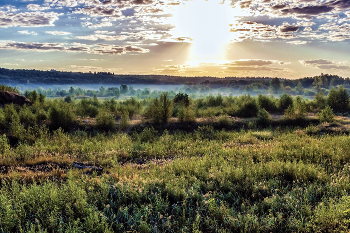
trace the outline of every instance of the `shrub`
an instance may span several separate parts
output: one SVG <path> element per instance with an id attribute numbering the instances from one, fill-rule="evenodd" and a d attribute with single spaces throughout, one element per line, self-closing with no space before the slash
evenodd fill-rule
<path id="1" fill-rule="evenodd" d="M 55 102 L 52 106 L 50 110 L 49 117 L 51 124 L 51 128 L 55 130 L 56 129 L 60 128 L 60 127 L 65 130 L 68 131 L 73 127 L 76 122 L 76 117 L 74 113 L 72 112 L 70 107 L 68 103 L 62 102 L 59 103 Z"/>
<path id="2" fill-rule="evenodd" d="M 275 99 L 273 97 L 269 97 L 264 95 L 259 94 L 258 99 L 258 101 L 260 108 L 264 108 L 266 110 L 270 112 L 276 111 L 277 109 L 276 102 L 275 104 Z"/>
<path id="3" fill-rule="evenodd" d="M 5 114 L 2 108 L 0 108 L 0 128 L 4 128 L 5 126 Z"/>
<path id="4" fill-rule="evenodd" d="M 332 109 L 337 110 L 348 110 L 349 108 L 349 95 L 344 87 L 340 86 L 337 90 L 335 89 L 331 89 L 328 94 L 327 97 L 327 103 Z"/>
<path id="5" fill-rule="evenodd" d="M 318 92 L 316 95 L 315 95 L 313 100 L 316 107 L 316 108 L 323 109 L 326 105 L 326 100 L 325 95 L 323 91 Z"/>
<path id="6" fill-rule="evenodd" d="M 124 130 L 128 128 L 130 124 L 129 121 L 129 113 L 127 111 L 123 111 L 121 117 L 121 119 L 119 123 L 119 126 L 121 130 Z"/>
<path id="7" fill-rule="evenodd" d="M 226 128 L 228 128 L 232 126 L 232 120 L 226 115 L 221 115 L 220 117 L 219 115 L 218 122 L 219 127 Z"/>
<path id="8" fill-rule="evenodd" d="M 66 103 L 71 103 L 72 101 L 71 95 L 70 97 L 69 95 L 65 97 L 64 100 Z"/>
<path id="9" fill-rule="evenodd" d="M 264 109 L 260 109 L 257 115 L 258 118 L 257 123 L 262 126 L 266 126 L 270 124 L 271 122 L 271 117 L 269 113 Z"/>
<path id="10" fill-rule="evenodd" d="M 146 129 L 145 127 L 141 133 L 140 133 L 138 137 L 140 142 L 142 143 L 147 142 L 153 142 L 155 139 L 158 133 L 158 131 L 157 131 L 152 127 L 148 128 L 147 126 Z"/>
<path id="11" fill-rule="evenodd" d="M 19 113 L 20 118 L 20 122 L 25 125 L 28 126 L 34 125 L 36 122 L 36 118 L 35 114 L 33 114 L 29 107 L 23 106 Z"/>
<path id="12" fill-rule="evenodd" d="M 328 104 L 322 111 L 317 114 L 317 116 L 318 116 L 321 123 L 327 122 L 330 123 L 334 121 L 334 114 L 332 109 Z"/>
<path id="13" fill-rule="evenodd" d="M 80 102 L 77 107 L 77 115 L 85 117 L 86 116 L 88 116 L 94 118 L 98 115 L 99 111 L 97 105 L 98 107 L 98 99 L 96 98 L 92 100 L 90 99 L 88 100 L 84 97 Z"/>
<path id="14" fill-rule="evenodd" d="M 184 93 L 179 93 L 174 97 L 173 102 L 176 104 L 184 104 L 187 108 L 189 105 L 189 98 L 188 94 Z"/>
<path id="15" fill-rule="evenodd" d="M 0 135 L 0 153 L 4 155 L 4 153 L 5 155 L 7 151 L 10 150 L 10 146 L 7 138 L 5 134 L 4 135 Z"/>
<path id="16" fill-rule="evenodd" d="M 252 97 L 249 95 L 247 96 L 243 96 L 239 99 L 238 104 L 238 109 L 236 114 L 241 117 L 256 117 L 259 110 L 259 107 L 256 100 Z"/>
<path id="17" fill-rule="evenodd" d="M 288 105 L 290 106 L 285 110 L 284 115 L 285 118 L 288 119 L 295 119 L 295 114 L 294 107 L 292 105 Z"/>
<path id="18" fill-rule="evenodd" d="M 193 112 L 191 108 L 189 107 L 184 106 L 186 105 L 182 105 L 179 110 L 177 116 L 180 122 L 193 122 L 195 121 L 195 117 Z"/>
<path id="19" fill-rule="evenodd" d="M 8 125 L 11 121 L 12 123 L 12 117 L 14 116 L 18 116 L 17 112 L 13 104 L 9 104 L 11 105 L 5 105 L 4 113 L 5 117 L 5 121 Z"/>
<path id="20" fill-rule="evenodd" d="M 209 125 L 205 125 L 205 126 L 200 127 L 199 126 L 197 130 L 195 130 L 195 134 L 196 138 L 201 139 L 205 139 L 214 140 L 216 137 L 215 132 L 213 126 Z"/>
<path id="21" fill-rule="evenodd" d="M 291 106 L 293 106 L 293 99 L 290 95 L 286 94 L 284 94 L 280 97 L 279 102 L 279 106 L 278 106 L 280 111 L 283 112 Z"/>
<path id="22" fill-rule="evenodd" d="M 146 117 L 151 118 L 152 118 L 155 123 L 167 123 L 172 114 L 173 110 L 173 107 L 172 103 L 168 97 L 168 95 L 166 92 L 161 95 L 159 99 L 157 98 L 153 99 L 152 101 L 147 108 L 145 113 Z"/>
<path id="23" fill-rule="evenodd" d="M 116 127 L 115 119 L 114 118 L 113 114 L 106 110 L 102 110 L 104 111 L 100 111 L 96 118 L 96 124 L 97 128 L 98 128 L 105 131 L 114 131 Z"/>
<path id="24" fill-rule="evenodd" d="M 42 122 L 43 121 L 47 120 L 48 118 L 47 112 L 43 109 L 41 109 L 37 112 L 36 116 L 36 120 L 38 124 Z"/>

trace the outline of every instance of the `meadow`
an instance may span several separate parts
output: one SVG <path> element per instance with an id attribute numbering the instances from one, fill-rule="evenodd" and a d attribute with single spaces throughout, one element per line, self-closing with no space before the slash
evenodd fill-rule
<path id="1" fill-rule="evenodd" d="M 69 96 L 62 98 L 48 98 L 35 91 L 25 93 L 33 104 L 29 106 L 6 105 L 0 109 L 0 226 L 1 232 L 342 232 L 347 232 L 350 225 L 350 176 L 349 97 L 345 88 L 340 87 L 329 90 L 327 97 L 320 92 L 312 99 L 284 94 L 278 97 L 263 95 L 220 96 L 216 95 L 194 98 L 184 93 L 176 93 L 172 96 L 165 92 L 155 97 L 142 98 L 106 99 Z M 79 169 L 72 164 L 76 161 L 91 168 Z M 103 171 L 95 170 L 90 167 L 103 168 Z M 19 91 L 8 87 L 12 91 Z"/>

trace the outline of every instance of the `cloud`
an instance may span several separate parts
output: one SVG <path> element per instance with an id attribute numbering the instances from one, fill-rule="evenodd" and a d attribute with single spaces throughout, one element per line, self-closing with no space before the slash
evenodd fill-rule
<path id="1" fill-rule="evenodd" d="M 49 43 L 27 42 L 1 41 L 0 41 L 0 49 L 13 50 L 27 51 L 44 52 L 50 52 L 54 51 L 65 52 L 82 52 L 89 53 L 93 54 L 120 55 L 128 53 L 134 54 L 141 53 L 146 53 L 150 50 L 135 46 L 121 46 L 102 44 L 93 45 L 89 45 L 77 43 L 68 44 L 62 43 Z"/>
<path id="2" fill-rule="evenodd" d="M 285 43 L 287 43 L 296 45 L 300 45 L 307 44 L 307 41 L 296 40 L 294 41 L 289 41 Z"/>
<path id="3" fill-rule="evenodd" d="M 90 40 L 95 41 L 100 39 L 103 40 L 111 41 L 118 40 L 125 40 L 127 37 L 123 35 L 114 36 L 101 34 L 93 34 L 95 35 L 78 36 L 74 37 L 77 39 L 86 40 Z"/>
<path id="4" fill-rule="evenodd" d="M 20 64 L 16 63 L 1 63 L 1 65 L 10 66 L 17 66 Z"/>
<path id="5" fill-rule="evenodd" d="M 298 31 L 300 27 L 299 26 L 291 25 L 286 25 L 279 27 L 279 31 L 284 33 L 287 32 L 296 32 Z"/>
<path id="6" fill-rule="evenodd" d="M 12 27 L 16 26 L 27 27 L 36 27 L 49 26 L 53 26 L 53 22 L 57 20 L 60 14 L 53 12 L 29 12 L 14 14 L 15 13 L 10 13 L 0 12 L 0 27 Z"/>
<path id="7" fill-rule="evenodd" d="M 108 16 L 109 17 L 120 17 L 122 16 L 122 12 L 118 9 L 113 8 L 109 7 L 104 7 L 94 6 L 90 6 L 92 7 L 87 7 L 83 8 L 73 11 L 74 14 L 85 14 L 94 17 L 104 17 Z"/>
<path id="8" fill-rule="evenodd" d="M 98 24 L 93 24 L 90 22 L 86 22 L 85 25 L 89 27 L 87 28 L 93 28 L 106 27 L 110 27 L 114 25 L 110 22 L 108 21 L 104 22 L 102 22 Z"/>
<path id="9" fill-rule="evenodd" d="M 45 2 L 49 4 L 49 5 L 55 7 L 53 6 L 66 7 L 76 7 L 78 4 L 77 0 L 45 0 Z M 81 0 L 78 2 L 82 2 Z"/>
<path id="10" fill-rule="evenodd" d="M 71 33 L 70 32 L 58 31 L 45 31 L 46 34 L 57 35 L 70 35 Z"/>
<path id="11" fill-rule="evenodd" d="M 230 64 L 233 64 L 231 65 L 244 66 L 262 66 L 271 65 L 275 63 L 275 61 L 269 60 L 252 59 L 249 59 L 245 60 L 237 60 Z"/>
<path id="12" fill-rule="evenodd" d="M 301 60 L 299 61 L 303 66 L 308 67 L 312 67 L 320 69 L 328 69 L 335 70 L 333 69 L 342 70 L 350 70 L 350 66 L 344 65 L 345 64 L 341 62 L 337 63 L 324 59 L 317 59 L 313 60 Z"/>
<path id="13" fill-rule="evenodd" d="M 37 4 L 28 4 L 27 7 L 28 10 L 34 11 L 38 11 L 47 10 L 51 8 L 49 7 L 43 7 Z"/>
<path id="14" fill-rule="evenodd" d="M 18 33 L 28 35 L 37 35 L 39 34 L 33 31 L 24 30 L 22 31 L 18 31 Z"/>
<path id="15" fill-rule="evenodd" d="M 92 53 L 103 54 L 115 55 L 115 54 L 119 55 L 129 53 L 146 53 L 150 50 L 135 46 L 119 46 L 113 45 L 99 44 L 99 48 L 94 49 Z"/>
<path id="16" fill-rule="evenodd" d="M 333 10 L 334 8 L 329 6 L 323 5 L 319 5 L 321 6 L 314 6 L 298 7 L 286 9 L 282 9 L 281 11 L 283 15 L 290 14 L 311 15 L 312 16 L 318 15 L 323 13 L 327 13 Z"/>

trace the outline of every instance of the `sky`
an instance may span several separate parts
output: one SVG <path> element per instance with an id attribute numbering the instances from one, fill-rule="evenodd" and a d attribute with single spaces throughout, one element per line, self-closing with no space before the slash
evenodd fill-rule
<path id="1" fill-rule="evenodd" d="M 295 78 L 310 77 L 322 74 L 335 74 L 345 78 L 350 76 L 350 0 L 209 0 L 50 0 L 0 0 L 0 67 L 14 69 L 29 69 L 70 71 L 79 72 L 113 72 L 117 74 L 159 74 L 183 76 L 248 77 L 268 77 Z"/>

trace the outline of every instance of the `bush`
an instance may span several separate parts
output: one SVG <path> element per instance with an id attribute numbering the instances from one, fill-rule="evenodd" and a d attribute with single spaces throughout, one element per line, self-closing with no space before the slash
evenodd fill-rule
<path id="1" fill-rule="evenodd" d="M 266 126 L 270 125 L 271 121 L 271 117 L 269 113 L 264 109 L 260 109 L 257 115 L 258 118 L 257 123 L 262 126 Z"/>
<path id="2" fill-rule="evenodd" d="M 218 122 L 219 127 L 226 128 L 228 128 L 232 126 L 232 120 L 226 115 L 221 115 L 220 117 L 219 115 Z"/>
<path id="3" fill-rule="evenodd" d="M 19 113 L 20 118 L 20 122 L 26 126 L 31 126 L 35 124 L 36 122 L 36 118 L 35 114 L 33 114 L 29 107 L 23 106 Z"/>
<path id="4" fill-rule="evenodd" d="M 243 96 L 239 99 L 238 104 L 238 109 L 236 114 L 241 117 L 256 117 L 258 113 L 259 109 L 259 107 L 256 100 L 252 97 L 249 95 L 247 96 Z"/>
<path id="5" fill-rule="evenodd" d="M 340 86 L 337 90 L 335 89 L 331 89 L 328 94 L 327 97 L 327 103 L 332 109 L 337 110 L 348 110 L 349 108 L 349 95 L 344 87 Z"/>
<path id="6" fill-rule="evenodd" d="M 158 132 L 159 131 L 156 131 L 153 127 L 147 128 L 149 127 L 145 128 L 144 128 L 142 132 L 138 135 L 138 138 L 141 143 L 149 142 L 153 142 L 157 136 Z"/>
<path id="7" fill-rule="evenodd" d="M 317 114 L 317 116 L 318 116 L 321 123 L 327 122 L 330 123 L 334 121 L 334 114 L 332 109 L 328 104 L 322 111 Z"/>
<path id="8" fill-rule="evenodd" d="M 167 123 L 172 114 L 173 110 L 173 106 L 172 103 L 168 97 L 168 95 L 166 92 L 161 95 L 159 99 L 157 98 L 153 99 L 152 101 L 147 108 L 145 114 L 147 118 L 152 118 L 155 124 L 156 123 Z"/>
<path id="9" fill-rule="evenodd" d="M 187 108 L 189 105 L 189 98 L 188 94 L 184 93 L 180 93 L 176 94 L 176 95 L 173 100 L 175 104 L 184 104 Z"/>
<path id="10" fill-rule="evenodd" d="M 2 108 L 0 108 L 0 128 L 5 128 L 5 114 Z"/>
<path id="11" fill-rule="evenodd" d="M 7 138 L 5 134 L 4 135 L 0 135 L 0 154 L 4 154 L 2 155 L 6 154 L 7 151 L 10 150 L 10 146 Z"/>
<path id="12" fill-rule="evenodd" d="M 77 115 L 85 117 L 86 116 L 88 116 L 94 118 L 98 115 L 99 112 L 98 107 L 98 100 L 99 99 L 95 98 L 92 100 L 90 99 L 88 100 L 84 97 L 80 102 L 77 107 Z"/>
<path id="13" fill-rule="evenodd" d="M 193 112 L 191 108 L 189 107 L 185 107 L 187 106 L 183 104 L 179 109 L 177 116 L 180 122 L 193 122 L 195 121 L 195 117 Z"/>
<path id="14" fill-rule="evenodd" d="M 116 123 L 113 114 L 106 110 L 102 111 L 100 111 L 96 118 L 96 124 L 97 128 L 98 128 L 105 131 L 114 131 L 116 127 Z"/>
<path id="15" fill-rule="evenodd" d="M 214 140 L 216 137 L 215 132 L 213 126 L 209 125 L 205 125 L 201 127 L 198 127 L 197 131 L 196 129 L 194 135 L 197 139 L 199 139 L 204 140 L 202 139 Z"/>
<path id="16" fill-rule="evenodd" d="M 39 125 L 42 121 L 44 121 L 48 119 L 48 116 L 45 110 L 44 109 L 40 109 L 37 113 L 36 116 L 36 120 Z"/>
<path id="17" fill-rule="evenodd" d="M 121 130 L 124 130 L 128 128 L 130 124 L 129 121 L 129 113 L 127 111 L 123 111 L 121 117 L 121 119 L 119 123 L 119 126 Z"/>
<path id="18" fill-rule="evenodd" d="M 267 111 L 272 112 L 277 110 L 277 105 L 276 107 L 275 99 L 272 97 L 270 97 L 259 94 L 258 99 L 259 106 Z"/>
<path id="19" fill-rule="evenodd" d="M 279 106 L 278 106 L 280 111 L 283 112 L 291 106 L 293 107 L 293 99 L 290 95 L 286 94 L 284 94 L 280 97 L 279 102 Z"/>
<path id="20" fill-rule="evenodd" d="M 5 105 L 4 113 L 5 117 L 5 122 L 8 124 L 12 122 L 12 117 L 14 116 L 18 116 L 17 112 L 13 104 L 9 104 L 11 105 Z"/>
<path id="21" fill-rule="evenodd" d="M 73 127 L 76 122 L 76 117 L 74 113 L 72 111 L 68 103 L 64 102 L 59 102 L 61 103 L 54 102 L 50 110 L 49 117 L 51 124 L 51 128 L 55 130 L 56 129 L 60 128 L 60 127 L 65 130 L 68 131 Z"/>

